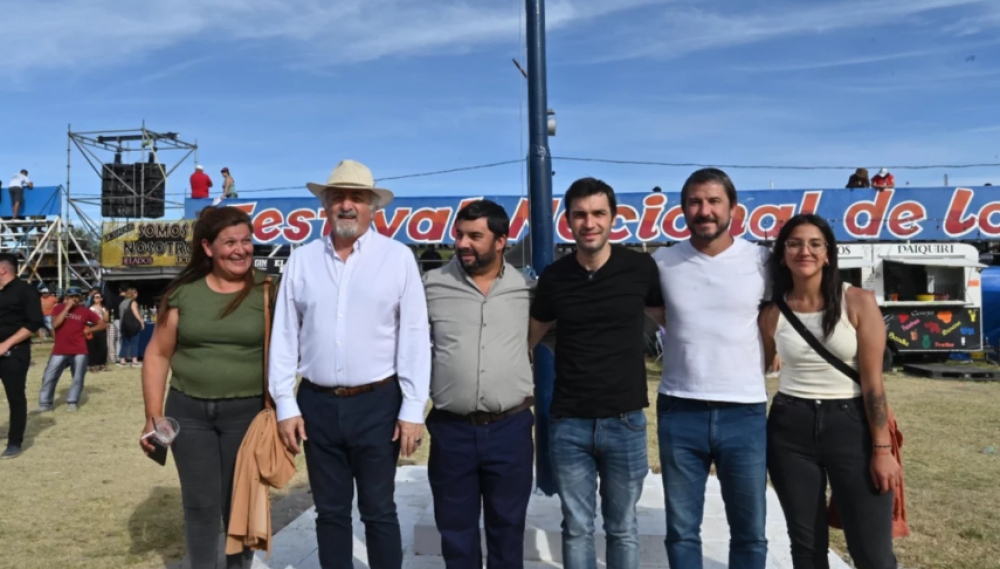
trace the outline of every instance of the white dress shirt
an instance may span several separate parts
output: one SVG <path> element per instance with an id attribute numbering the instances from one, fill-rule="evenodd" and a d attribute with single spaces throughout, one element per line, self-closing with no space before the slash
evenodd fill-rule
<path id="1" fill-rule="evenodd" d="M 372 228 L 355 242 L 354 249 L 345 262 L 335 253 L 330 238 L 319 239 L 297 249 L 290 256 L 281 281 L 273 325 L 269 367 L 270 392 L 275 401 L 278 421 L 301 415 L 295 398 L 296 372 L 316 385 L 330 387 L 356 387 L 380 381 L 397 374 L 404 399 L 397 418 L 407 422 L 422 424 L 429 390 L 431 350 L 427 310 L 423 286 L 415 258 L 406 246 L 379 234 Z"/>

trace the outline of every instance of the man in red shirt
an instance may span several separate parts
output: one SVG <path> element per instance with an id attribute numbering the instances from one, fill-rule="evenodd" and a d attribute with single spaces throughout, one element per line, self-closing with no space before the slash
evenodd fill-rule
<path id="1" fill-rule="evenodd" d="M 877 175 L 872 178 L 871 183 L 872 187 L 879 190 L 890 189 L 895 187 L 894 179 L 893 175 L 889 173 L 888 169 L 883 167 Z"/>
<path id="2" fill-rule="evenodd" d="M 203 166 L 199 164 L 200 165 L 196 165 L 196 172 L 190 176 L 191 198 L 209 198 L 209 190 L 213 185 L 211 178 L 203 171 Z"/>
<path id="3" fill-rule="evenodd" d="M 52 411 L 56 386 L 63 371 L 68 367 L 72 369 L 73 380 L 67 401 L 69 411 L 77 411 L 84 384 L 84 378 L 88 363 L 88 351 L 86 337 L 94 332 L 104 330 L 107 325 L 97 314 L 83 305 L 83 295 L 78 287 L 71 287 L 66 290 L 65 302 L 56 305 L 52 313 L 55 336 L 54 348 L 43 377 L 43 382 L 39 397 L 39 412 Z"/>

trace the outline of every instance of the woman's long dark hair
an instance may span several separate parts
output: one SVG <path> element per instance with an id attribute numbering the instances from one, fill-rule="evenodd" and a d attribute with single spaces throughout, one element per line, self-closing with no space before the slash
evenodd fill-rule
<path id="1" fill-rule="evenodd" d="M 772 299 L 783 299 L 793 288 L 791 271 L 784 263 L 786 243 L 794 229 L 802 225 L 812 225 L 819 229 L 826 243 L 829 264 L 823 267 L 821 290 L 824 302 L 822 324 L 824 340 L 831 335 L 841 317 L 842 303 L 842 283 L 838 268 L 837 245 L 833 231 L 828 223 L 820 217 L 812 214 L 799 214 L 788 220 L 782 227 L 775 243 L 773 253 L 770 259 L 770 270 L 772 282 Z"/>
<path id="2" fill-rule="evenodd" d="M 175 279 L 171 282 L 161 300 L 159 310 L 160 314 L 165 314 L 168 309 L 167 303 L 169 298 L 180 286 L 200 280 L 213 271 L 213 259 L 206 254 L 202 244 L 203 240 L 213 243 L 220 233 L 227 228 L 245 224 L 252 233 L 253 227 L 249 215 L 243 211 L 232 207 L 208 207 L 201 211 L 194 225 L 191 246 L 191 257 L 189 263 Z M 244 276 L 244 287 L 220 314 L 219 319 L 223 318 L 235 311 L 254 289 L 255 281 L 254 269 L 252 265 Z"/>

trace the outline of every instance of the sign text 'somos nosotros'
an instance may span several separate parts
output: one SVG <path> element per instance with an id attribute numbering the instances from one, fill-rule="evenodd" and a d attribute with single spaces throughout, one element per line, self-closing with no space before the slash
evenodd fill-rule
<path id="1" fill-rule="evenodd" d="M 192 220 L 178 220 L 162 222 L 105 222 L 103 230 L 102 263 L 107 267 L 125 266 L 136 267 L 166 267 L 186 265 L 190 261 L 191 253 Z"/>

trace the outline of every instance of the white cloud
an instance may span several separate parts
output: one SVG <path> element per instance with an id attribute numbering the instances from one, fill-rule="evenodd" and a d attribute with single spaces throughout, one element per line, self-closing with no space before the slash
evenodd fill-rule
<path id="1" fill-rule="evenodd" d="M 690 53 L 752 44 L 784 38 L 803 36 L 867 27 L 877 31 L 879 27 L 887 25 L 900 25 L 904 19 L 947 8 L 974 7 L 989 16 L 982 25 L 986 25 L 996 12 L 996 3 L 989 0 L 853 0 L 844 2 L 802 3 L 787 3 L 750 13 L 740 13 L 734 10 L 711 11 L 702 7 L 682 6 L 667 8 L 660 17 L 649 19 L 637 26 L 632 35 L 643 38 L 643 44 L 626 46 L 605 58 L 610 61 L 640 57 L 674 58 Z M 640 28 L 657 30 L 655 34 L 640 32 Z"/>
<path id="2" fill-rule="evenodd" d="M 461 53 L 491 44 L 506 43 L 515 47 L 523 0 L 174 0 L 155 2 L 124 2 L 117 0 L 0 0 L 0 11 L 8 22 L 22 22 L 31 33 L 20 39 L 9 38 L 8 47 L 0 51 L 0 75 L 17 78 L 32 71 L 66 69 L 80 72 L 138 62 L 162 50 L 192 44 L 211 46 L 214 39 L 226 45 L 274 45 L 274 54 L 290 66 L 320 69 L 388 57 L 443 53 Z M 604 61 L 640 57 L 671 58 L 690 53 L 868 25 L 875 27 L 944 8 L 965 7 L 981 11 L 981 17 L 938 23 L 940 33 L 969 34 L 1000 26 L 1000 12 L 992 0 L 849 0 L 840 2 L 759 4 L 749 12 L 743 2 L 706 3 L 694 0 L 548 0 L 547 25 L 552 33 L 614 14 L 644 8 L 641 18 L 602 27 L 590 42 L 597 50 L 605 49 Z M 187 53 L 188 59 L 216 55 Z M 851 64 L 849 59 L 829 65 Z"/>
<path id="3" fill-rule="evenodd" d="M 0 9 L 7 22 L 21 22 L 31 34 L 21 38 L 8 37 L 8 47 L 0 52 L 0 75 L 17 76 L 34 70 L 69 69 L 84 70 L 138 61 L 156 51 L 203 39 L 246 42 L 276 41 L 296 47 L 290 52 L 289 61 L 318 67 L 372 60 L 387 56 L 470 49 L 483 44 L 507 40 L 516 46 L 521 0 L 496 1 L 476 0 L 172 0 L 164 2 L 123 2 L 119 0 L 0 0 Z M 547 7 L 548 28 L 552 31 L 579 21 L 670 0 L 552 0 Z"/>

